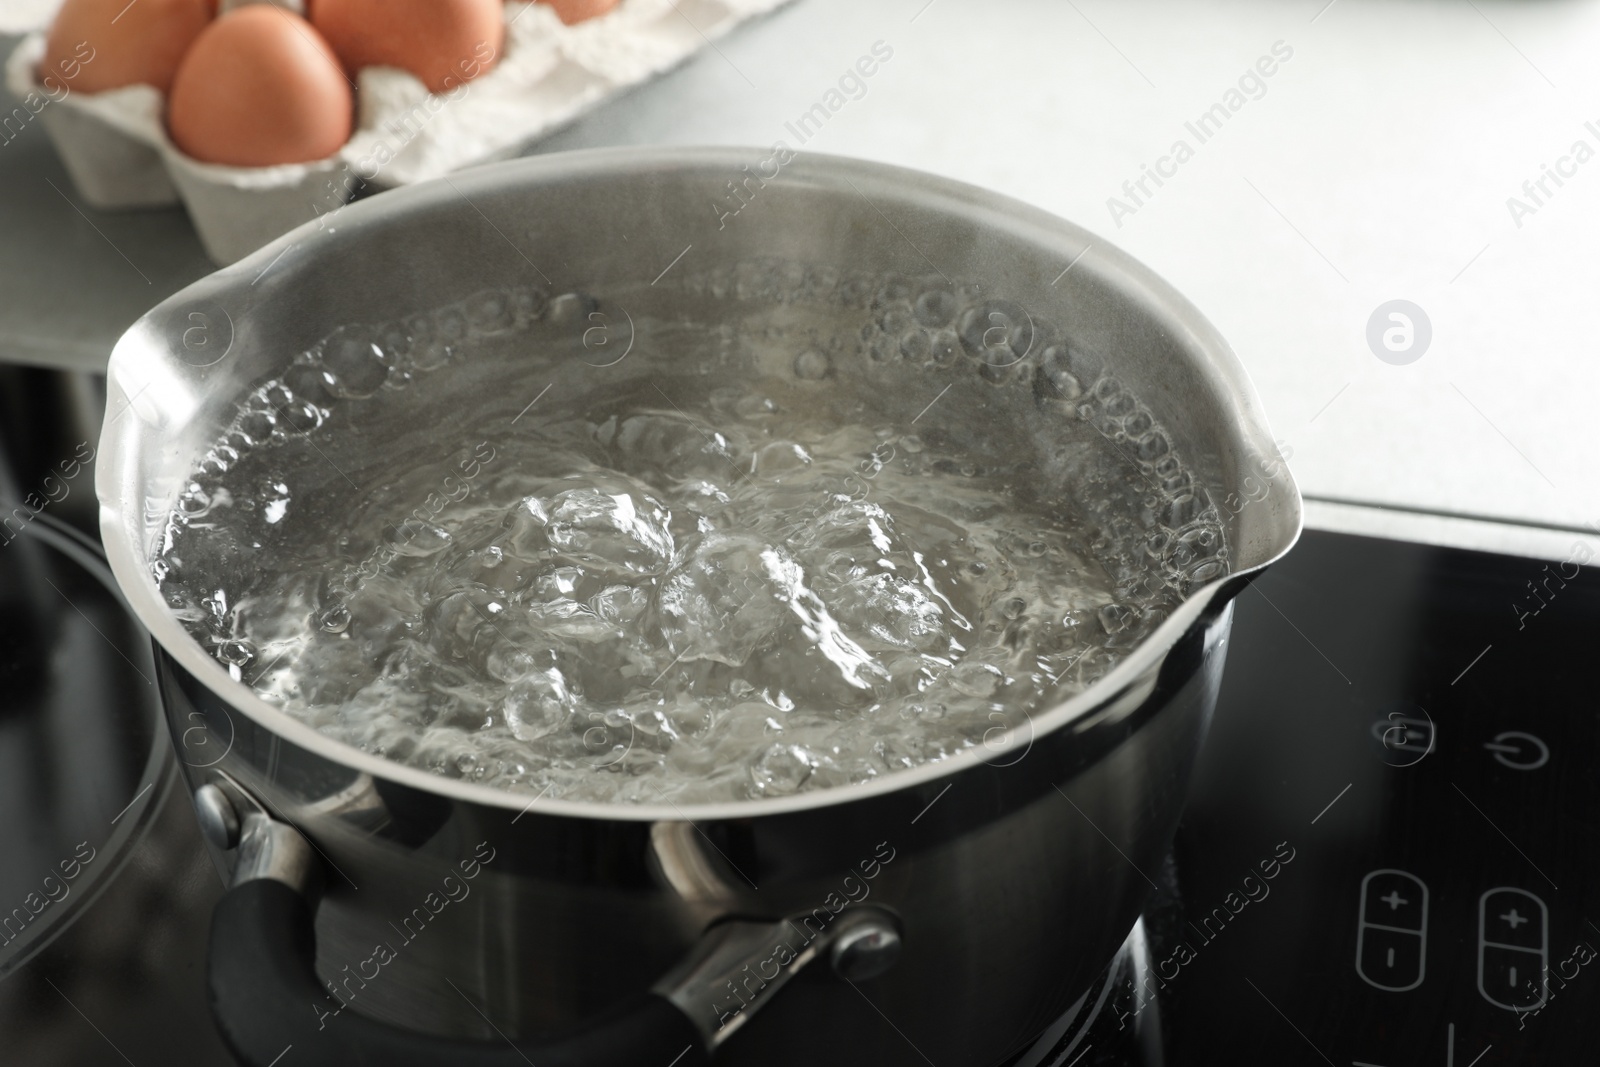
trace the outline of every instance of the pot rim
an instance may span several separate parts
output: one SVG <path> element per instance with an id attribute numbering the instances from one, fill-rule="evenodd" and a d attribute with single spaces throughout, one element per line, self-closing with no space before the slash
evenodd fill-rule
<path id="1" fill-rule="evenodd" d="M 137 415 L 119 429 L 116 424 L 138 398 L 125 388 L 130 366 L 151 358 L 144 326 L 179 305 L 248 285 L 289 250 L 317 238 L 321 223 L 313 219 L 249 255 L 171 295 L 129 327 L 113 350 L 107 369 L 107 410 L 95 466 L 101 533 L 111 569 L 140 622 L 177 665 L 235 710 L 293 744 L 332 762 L 416 789 L 487 807 L 593 820 L 650 822 L 747 819 L 822 808 L 916 788 L 954 776 L 981 763 L 1002 763 L 1020 748 L 1025 756 L 1035 737 L 1055 732 L 1121 699 L 1131 691 L 1146 692 L 1167 653 L 1219 595 L 1233 595 L 1246 577 L 1282 557 L 1299 537 L 1303 520 L 1300 493 L 1286 467 L 1272 495 L 1251 506 L 1287 507 L 1291 521 L 1261 557 L 1190 592 L 1178 608 L 1101 680 L 1061 703 L 1036 711 L 998 740 L 919 767 L 890 772 L 865 783 L 827 788 L 784 797 L 684 804 L 639 804 L 565 800 L 470 783 L 376 756 L 325 735 L 261 697 L 204 650 L 166 606 L 124 511 L 135 477 Z M 1245 436 L 1271 443 L 1252 382 L 1229 346 L 1193 304 L 1138 260 L 1081 227 L 1003 194 L 909 168 L 820 153 L 796 153 L 813 179 L 837 178 L 837 188 L 870 189 L 899 202 L 1004 221 L 1038 243 L 1057 245 L 1066 263 L 1092 246 L 1099 252 L 1091 269 L 1108 277 L 1121 293 L 1143 295 L 1142 307 L 1161 309 L 1194 359 L 1235 401 Z M 442 179 L 392 190 L 341 209 L 341 229 L 405 218 L 409 209 L 427 207 L 446 189 L 456 196 L 526 184 L 581 180 L 596 173 L 611 175 L 689 168 L 737 170 L 762 148 L 676 147 L 606 148 L 536 155 L 470 169 Z"/>

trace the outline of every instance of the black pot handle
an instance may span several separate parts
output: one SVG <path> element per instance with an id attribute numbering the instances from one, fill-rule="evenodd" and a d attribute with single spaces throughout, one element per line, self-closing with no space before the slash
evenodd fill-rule
<path id="1" fill-rule="evenodd" d="M 314 911 L 305 896 L 275 878 L 254 878 L 232 887 L 215 907 L 210 934 L 209 981 L 212 1013 L 224 1042 L 243 1067 L 305 1067 L 318 1064 L 333 1067 L 511 1067 L 611 1067 L 617 1065 L 704 1067 L 711 1062 L 702 1034 L 682 1011 L 657 993 L 644 992 L 566 1036 L 535 1042 L 481 1042 L 438 1038 L 399 1029 L 346 1010 L 340 1011 L 315 974 Z"/>
<path id="2" fill-rule="evenodd" d="M 826 950 L 837 972 L 855 981 L 873 977 L 893 964 L 900 946 L 898 920 L 883 909 L 866 906 L 842 910 L 821 933 L 801 943 L 803 923 L 730 921 L 711 928 L 692 952 L 654 986 L 565 1034 L 546 1039 L 485 1041 L 440 1038 L 401 1029 L 341 1008 L 316 975 L 314 919 L 320 873 L 314 852 L 299 831 L 256 810 L 229 827 L 226 844 L 238 848 L 232 885 L 213 910 L 207 974 L 213 1018 L 227 1047 L 243 1067 L 527 1067 L 707 1067 L 714 1049 L 748 1019 L 799 969 Z M 231 816 L 234 805 L 211 785 L 197 794 L 204 826 L 218 809 Z M 750 971 L 783 960 L 777 974 L 753 990 L 747 981 Z M 745 983 L 738 1001 L 726 996 L 736 977 Z"/>

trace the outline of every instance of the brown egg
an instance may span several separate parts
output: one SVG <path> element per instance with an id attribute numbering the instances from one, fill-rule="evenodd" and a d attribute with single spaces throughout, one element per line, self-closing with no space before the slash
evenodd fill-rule
<path id="1" fill-rule="evenodd" d="M 433 93 L 446 92 L 492 68 L 500 55 L 504 33 L 501 0 L 315 0 L 313 20 L 350 72 L 374 65 L 396 67 L 412 73 Z"/>
<path id="2" fill-rule="evenodd" d="M 215 0 L 105 0 L 65 0 L 48 34 L 45 53 L 37 73 L 40 78 L 50 75 L 65 79 L 73 91 L 93 93 L 133 84 L 148 84 L 166 93 L 185 52 L 214 16 Z"/>
<path id="3" fill-rule="evenodd" d="M 184 153 L 203 162 L 250 167 L 319 160 L 334 154 L 350 137 L 353 121 L 353 90 L 335 55 L 321 35 L 301 17 L 267 3 L 242 7 L 216 20 L 198 37 L 176 73 L 168 103 L 168 125 L 173 140 Z"/>
<path id="4" fill-rule="evenodd" d="M 553 8 L 563 23 L 570 25 L 606 14 L 618 6 L 619 0 L 539 0 Z"/>

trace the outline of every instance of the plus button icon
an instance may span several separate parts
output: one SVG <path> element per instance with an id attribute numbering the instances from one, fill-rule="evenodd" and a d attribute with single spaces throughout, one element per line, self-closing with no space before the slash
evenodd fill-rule
<path id="1" fill-rule="evenodd" d="M 1409 903 L 1409 900 L 1400 896 L 1397 890 L 1391 890 L 1391 893 L 1379 899 L 1389 905 L 1392 910 L 1397 910 L 1401 906 Z"/>
<path id="2" fill-rule="evenodd" d="M 1521 916 L 1514 907 L 1509 913 L 1501 915 L 1500 918 L 1509 924 L 1514 931 L 1523 923 L 1532 921 L 1526 917 Z"/>

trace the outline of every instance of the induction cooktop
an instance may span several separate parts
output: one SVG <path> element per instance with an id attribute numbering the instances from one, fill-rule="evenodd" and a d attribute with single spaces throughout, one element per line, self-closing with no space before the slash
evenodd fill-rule
<path id="1" fill-rule="evenodd" d="M 1592 1062 L 1600 1040 L 1600 773 L 1600 708 L 1590 676 L 1600 632 L 1600 576 L 1581 542 L 1560 563 L 1312 531 L 1239 598 L 1219 704 L 1173 851 L 1161 869 L 1141 872 L 1153 883 L 1142 931 L 1103 980 L 1096 1017 L 1018 1059 L 1018 1064 L 1328 1064 L 1340 1067 L 1461 1067 Z"/>
<path id="2" fill-rule="evenodd" d="M 1124 949 L 1075 1009 L 1009 1062 L 1016 1066 L 1278 1064 L 1465 1067 L 1588 1062 L 1600 1041 L 1600 877 L 1600 719 L 1589 674 L 1600 632 L 1600 577 L 1581 543 L 1560 563 L 1310 530 L 1294 550 L 1239 597 L 1220 701 L 1175 845 L 1161 867 L 1138 872 L 1151 883 L 1150 902 Z M 207 1022 L 202 962 L 209 910 L 219 893 L 146 684 L 147 650 L 79 539 L 45 525 L 0 546 L 6 639 L 0 647 L 0 763 L 13 783 L 0 824 L 0 906 L 24 906 L 47 874 L 68 891 L 33 934 L 0 944 L 0 1034 L 26 1064 L 228 1062 Z M 905 1064 L 931 1062 L 907 1044 Z"/>

